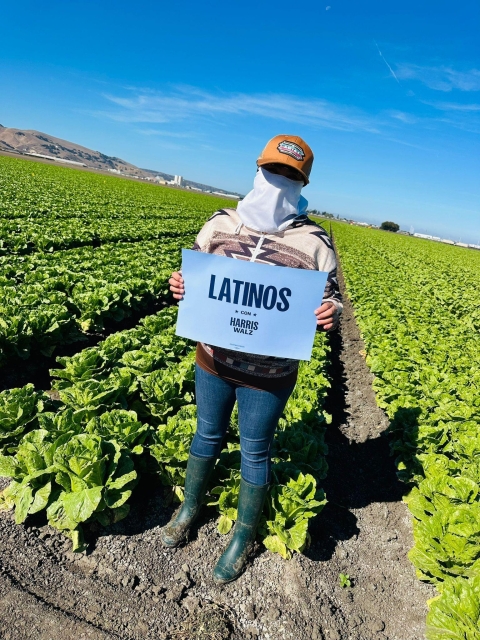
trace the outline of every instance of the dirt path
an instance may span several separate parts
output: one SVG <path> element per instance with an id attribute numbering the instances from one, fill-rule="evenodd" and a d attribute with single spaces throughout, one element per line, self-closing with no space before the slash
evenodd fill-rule
<path id="1" fill-rule="evenodd" d="M 25 526 L 15 526 L 11 514 L 0 513 L 0 620 L 0 637 L 4 640 L 110 640 L 239 639 L 280 640 L 420 640 L 424 637 L 425 603 L 434 590 L 418 581 L 405 555 L 412 544 L 409 512 L 401 501 L 403 487 L 396 479 L 393 461 L 389 456 L 387 439 L 379 435 L 388 426 L 384 414 L 377 408 L 371 386 L 372 379 L 360 352 L 363 348 L 348 300 L 340 333 L 332 337 L 334 383 L 328 407 L 334 419 L 328 433 L 330 471 L 325 485 L 329 504 L 311 527 L 312 545 L 305 555 L 287 562 L 259 547 L 246 573 L 236 582 L 219 589 L 210 580 L 212 566 L 229 539 L 216 533 L 214 512 L 206 509 L 187 546 L 171 552 L 160 548 L 158 530 L 169 519 L 172 509 L 163 505 L 161 488 L 145 482 L 136 489 L 137 499 L 129 517 L 108 530 L 90 531 L 91 551 L 88 555 L 73 555 L 63 537 L 32 517 Z M 351 575 L 353 587 L 344 589 L 339 586 L 339 572 Z"/>

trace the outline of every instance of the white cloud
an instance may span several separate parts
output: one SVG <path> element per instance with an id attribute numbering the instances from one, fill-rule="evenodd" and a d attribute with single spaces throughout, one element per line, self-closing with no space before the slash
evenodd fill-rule
<path id="1" fill-rule="evenodd" d="M 390 110 L 369 114 L 351 106 L 336 104 L 328 101 L 283 94 L 249 94 L 206 91 L 192 86 L 178 86 L 161 91 L 140 87 L 120 87 L 113 93 L 104 95 L 110 106 L 102 111 L 88 112 L 92 116 L 112 119 L 119 122 L 135 124 L 137 133 L 146 136 L 155 136 L 162 146 L 175 143 L 192 144 L 194 140 L 197 147 L 203 141 L 202 123 L 214 122 L 216 127 L 236 127 L 242 119 L 259 118 L 275 121 L 287 133 L 299 125 L 319 130 L 326 129 L 348 132 L 367 132 L 393 140 L 393 132 L 414 125 L 419 128 L 431 130 L 446 126 L 477 133 L 480 124 L 476 121 L 480 108 L 478 104 L 463 105 L 456 102 L 423 102 L 444 112 L 437 117 L 418 116 L 401 110 Z"/>
<path id="2" fill-rule="evenodd" d="M 418 122 L 418 117 L 414 116 L 411 114 L 399 111 L 393 111 L 389 113 L 391 117 L 400 121 L 406 124 L 414 124 Z"/>
<path id="3" fill-rule="evenodd" d="M 179 138 L 189 138 L 198 137 L 198 133 L 194 132 L 175 132 L 156 129 L 137 129 L 137 132 L 143 135 L 152 136 L 157 136 Z"/>
<path id="4" fill-rule="evenodd" d="M 428 101 L 422 100 L 423 104 L 430 106 L 443 113 L 434 119 L 435 121 L 461 130 L 476 134 L 480 133 L 480 104 L 468 103 L 447 102 L 435 101 Z"/>
<path id="5" fill-rule="evenodd" d="M 439 118 L 438 121 L 442 123 L 467 132 L 476 134 L 480 134 L 480 122 L 476 121 L 472 119 L 468 120 L 455 117 L 455 113 L 450 117 Z"/>
<path id="6" fill-rule="evenodd" d="M 423 66 L 411 64 L 401 64 L 397 65 L 396 74 L 400 79 L 409 80 L 409 79 L 418 80 L 430 88 L 438 91 L 449 92 L 455 89 L 462 91 L 480 91 L 480 70 L 474 69 L 464 72 L 456 70 L 448 66 Z"/>
<path id="7" fill-rule="evenodd" d="M 474 112 L 480 112 L 480 104 L 464 104 L 460 103 L 440 102 L 428 102 L 424 101 L 424 103 L 429 105 L 439 110 L 446 111 Z"/>
<path id="8" fill-rule="evenodd" d="M 257 116 L 293 124 L 300 124 L 318 128 L 326 128 L 347 131 L 364 131 L 379 133 L 376 120 L 352 108 L 334 104 L 324 100 L 310 99 L 282 94 L 273 94 L 211 93 L 194 87 L 182 86 L 167 92 L 157 92 L 141 89 L 133 89 L 125 96 L 106 94 L 105 98 L 118 108 L 113 111 L 107 111 L 102 114 L 118 121 L 159 124 L 196 118 L 215 118 L 216 120 L 230 116 Z"/>
<path id="9" fill-rule="evenodd" d="M 425 150 L 430 151 L 432 150 L 430 149 L 420 145 L 408 142 L 407 141 L 395 138 L 388 137 L 386 139 L 392 142 L 406 146 L 413 148 L 419 149 L 425 151 Z"/>

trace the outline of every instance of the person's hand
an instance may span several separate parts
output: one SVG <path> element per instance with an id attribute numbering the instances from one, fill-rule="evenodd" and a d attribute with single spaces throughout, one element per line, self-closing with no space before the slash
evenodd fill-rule
<path id="1" fill-rule="evenodd" d="M 335 305 L 331 302 L 325 302 L 318 308 L 314 312 L 317 319 L 317 326 L 321 327 L 322 330 L 327 331 L 335 327 L 337 323 L 336 314 L 336 309 Z"/>
<path id="2" fill-rule="evenodd" d="M 182 300 L 185 292 L 184 285 L 184 281 L 180 272 L 173 272 L 169 280 L 170 288 L 173 294 L 173 297 L 177 300 Z"/>

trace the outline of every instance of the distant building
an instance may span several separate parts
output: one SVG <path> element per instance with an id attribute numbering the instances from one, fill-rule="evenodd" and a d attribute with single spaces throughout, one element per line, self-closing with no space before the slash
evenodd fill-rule
<path id="1" fill-rule="evenodd" d="M 414 233 L 413 236 L 418 238 L 436 241 L 446 244 L 453 245 L 461 247 L 466 248 L 480 249 L 480 245 L 470 244 L 460 242 L 456 242 L 452 240 L 426 234 Z"/>
<path id="2" fill-rule="evenodd" d="M 27 155 L 37 157 L 63 163 L 65 163 L 84 167 L 88 166 L 85 163 L 66 159 L 61 158 L 47 155 L 34 152 L 25 151 L 24 154 Z"/>
<path id="3" fill-rule="evenodd" d="M 182 176 L 176 175 L 174 177 L 173 184 L 177 186 L 182 187 L 184 184 L 184 180 Z"/>
<path id="4" fill-rule="evenodd" d="M 82 162 L 76 161 L 60 158 L 53 158 L 56 162 L 65 163 L 74 165 L 78 166 L 87 167 L 87 165 L 86 164 Z"/>
<path id="5" fill-rule="evenodd" d="M 167 181 L 162 177 L 157 175 L 153 180 L 155 182 L 159 184 L 167 184 Z"/>
<path id="6" fill-rule="evenodd" d="M 214 191 L 212 194 L 221 196 L 226 198 L 230 198 L 239 200 L 240 198 L 240 196 L 232 194 L 222 192 Z"/>
<path id="7" fill-rule="evenodd" d="M 413 235 L 418 238 L 432 240 L 433 238 L 433 236 L 425 234 L 418 233 L 414 233 Z"/>

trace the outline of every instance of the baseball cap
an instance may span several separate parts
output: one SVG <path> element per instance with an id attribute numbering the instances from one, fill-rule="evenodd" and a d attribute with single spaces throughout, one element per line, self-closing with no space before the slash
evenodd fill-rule
<path id="1" fill-rule="evenodd" d="M 277 135 L 268 142 L 257 160 L 257 166 L 262 166 L 266 164 L 273 163 L 283 164 L 293 168 L 300 172 L 305 180 L 305 184 L 308 184 L 314 157 L 312 150 L 301 137 L 289 135 Z"/>

